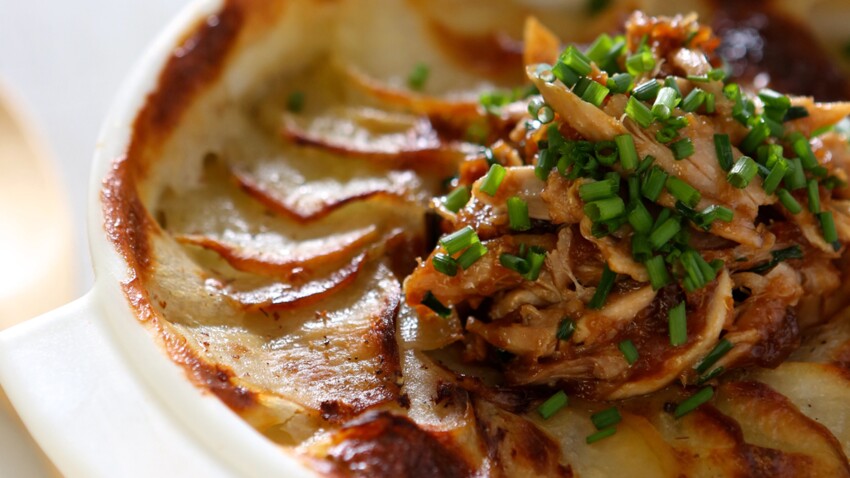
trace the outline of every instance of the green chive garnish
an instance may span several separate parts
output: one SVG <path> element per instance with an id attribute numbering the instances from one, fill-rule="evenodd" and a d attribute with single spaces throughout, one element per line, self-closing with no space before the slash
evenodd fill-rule
<path id="1" fill-rule="evenodd" d="M 499 258 L 500 264 L 507 269 L 517 272 L 523 275 L 529 272 L 530 266 L 528 262 L 525 258 L 506 253 L 502 253 Z"/>
<path id="2" fill-rule="evenodd" d="M 818 164 L 816 157 L 815 157 L 810 145 L 808 139 L 799 132 L 794 132 L 789 139 L 791 141 L 793 149 L 800 159 L 804 169 L 809 170 L 816 168 Z"/>
<path id="3" fill-rule="evenodd" d="M 418 63 L 413 69 L 408 77 L 408 85 L 412 90 L 421 91 L 423 88 L 429 76 L 430 71 L 427 65 L 423 63 Z"/>
<path id="4" fill-rule="evenodd" d="M 631 340 L 625 340 L 619 343 L 618 347 L 623 354 L 629 365 L 633 365 L 639 358 L 639 354 L 634 344 Z"/>
<path id="5" fill-rule="evenodd" d="M 632 256 L 635 261 L 642 262 L 649 261 L 652 257 L 652 249 L 647 236 L 643 234 L 632 234 L 631 242 L 632 250 Z"/>
<path id="6" fill-rule="evenodd" d="M 651 71 L 655 66 L 655 60 L 652 54 L 648 49 L 645 49 L 627 57 L 626 62 L 626 66 L 629 73 L 635 76 L 637 76 L 642 73 Z"/>
<path id="7" fill-rule="evenodd" d="M 642 127 L 646 128 L 655 120 L 649 108 L 645 104 L 638 100 L 633 96 L 631 96 L 628 101 L 625 110 L 626 115 Z"/>
<path id="8" fill-rule="evenodd" d="M 676 77 L 670 76 L 669 76 L 665 78 L 664 85 L 665 86 L 671 88 L 676 91 L 677 95 L 681 97 L 681 91 L 678 84 Z"/>
<path id="9" fill-rule="evenodd" d="M 597 107 L 601 105 L 610 92 L 608 88 L 594 81 L 591 81 L 581 95 L 581 98 Z"/>
<path id="10" fill-rule="evenodd" d="M 575 85 L 578 81 L 580 76 L 571 68 L 562 62 L 560 61 L 554 65 L 552 69 L 552 72 L 556 78 L 566 85 L 571 87 Z"/>
<path id="11" fill-rule="evenodd" d="M 711 205 L 698 214 L 695 221 L 697 225 L 707 230 L 708 230 L 713 222 L 718 219 L 725 222 L 731 222 L 734 217 L 734 213 L 732 210 L 722 206 L 716 205 Z"/>
<path id="12" fill-rule="evenodd" d="M 720 340 L 716 346 L 694 367 L 698 374 L 703 374 L 708 370 L 727 353 L 735 346 L 725 338 Z"/>
<path id="13" fill-rule="evenodd" d="M 676 418 L 680 418 L 690 413 L 698 408 L 698 407 L 711 400 L 715 390 L 710 386 L 702 389 L 698 392 L 680 403 L 674 410 L 674 415 Z"/>
<path id="14" fill-rule="evenodd" d="M 592 70 L 590 65 L 589 58 L 579 51 L 576 47 L 571 45 L 564 52 L 559 60 L 569 67 L 579 75 L 584 76 L 588 75 Z"/>
<path id="15" fill-rule="evenodd" d="M 467 248 L 457 259 L 458 265 L 465 270 L 470 267 L 481 258 L 486 255 L 488 251 L 487 247 L 479 242 L 476 242 Z"/>
<path id="16" fill-rule="evenodd" d="M 763 121 L 756 123 L 742 141 L 740 147 L 741 150 L 747 153 L 753 153 L 770 135 L 770 129 Z"/>
<path id="17" fill-rule="evenodd" d="M 658 290 L 671 282 L 671 279 L 663 257 L 659 255 L 647 260 L 644 264 L 647 270 L 653 290 Z"/>
<path id="18" fill-rule="evenodd" d="M 451 309 L 442 304 L 433 294 L 431 291 L 427 291 L 421 303 L 423 305 L 427 307 L 439 315 L 443 317 L 449 317 L 451 314 Z"/>
<path id="19" fill-rule="evenodd" d="M 652 228 L 653 224 L 653 218 L 641 200 L 637 200 L 632 206 L 627 217 L 629 222 L 637 233 L 648 234 Z"/>
<path id="20" fill-rule="evenodd" d="M 602 141 L 594 144 L 594 152 L 596 157 L 600 164 L 607 166 L 613 166 L 616 162 L 619 155 L 616 142 L 611 141 Z"/>
<path id="21" fill-rule="evenodd" d="M 672 88 L 668 87 L 663 87 L 659 91 L 651 110 L 654 117 L 661 119 L 665 119 L 669 117 L 673 109 L 678 105 L 680 98 L 676 91 Z"/>
<path id="22" fill-rule="evenodd" d="M 714 93 L 707 93 L 705 97 L 705 112 L 708 114 L 713 114 L 716 109 L 716 99 Z"/>
<path id="23" fill-rule="evenodd" d="M 691 156 L 694 154 L 695 150 L 692 140 L 689 138 L 684 138 L 668 145 L 673 153 L 675 160 L 681 160 Z"/>
<path id="24" fill-rule="evenodd" d="M 692 208 L 696 206 L 701 199 L 701 194 L 686 182 L 671 175 L 666 182 L 666 187 L 669 193 L 688 207 Z"/>
<path id="25" fill-rule="evenodd" d="M 648 199 L 653 202 L 657 200 L 664 188 L 668 175 L 664 170 L 657 166 L 653 166 L 647 174 L 641 187 L 642 194 Z"/>
<path id="26" fill-rule="evenodd" d="M 758 171 L 758 167 L 753 159 L 747 156 L 741 156 L 735 163 L 727 176 L 727 181 L 735 187 L 741 189 L 745 189 L 756 175 Z"/>
<path id="27" fill-rule="evenodd" d="M 817 181 L 818 180 L 812 179 L 807 183 L 807 192 L 809 204 L 809 211 L 816 214 L 820 212 L 820 200 L 819 189 Z"/>
<path id="28" fill-rule="evenodd" d="M 676 218 L 669 218 L 661 224 L 650 234 L 649 239 L 650 244 L 654 250 L 657 250 L 663 246 L 677 234 L 681 229 L 680 221 Z"/>
<path id="29" fill-rule="evenodd" d="M 776 190 L 788 172 L 788 163 L 780 157 L 773 165 L 769 173 L 765 178 L 763 182 L 763 188 L 767 194 L 773 194 Z"/>
<path id="30" fill-rule="evenodd" d="M 809 116 L 808 110 L 802 106 L 792 106 L 788 108 L 783 119 L 784 122 L 791 121 L 797 119 L 803 118 Z"/>
<path id="31" fill-rule="evenodd" d="M 579 194 L 582 200 L 586 202 L 590 202 L 602 199 L 613 197 L 617 192 L 618 188 L 617 183 L 609 179 L 604 180 L 584 183 L 579 188 Z"/>
<path id="32" fill-rule="evenodd" d="M 562 340 L 569 340 L 573 334 L 576 328 L 576 324 L 575 321 L 569 318 L 563 318 L 559 324 L 558 329 L 556 335 L 557 339 Z"/>
<path id="33" fill-rule="evenodd" d="M 493 164 L 483 179 L 479 190 L 491 196 L 495 196 L 498 189 L 506 174 L 505 168 L 499 164 Z"/>
<path id="34" fill-rule="evenodd" d="M 530 229 L 531 227 L 527 203 L 522 199 L 518 197 L 512 197 L 507 200 L 507 207 L 510 229 L 517 231 L 524 231 Z"/>
<path id="35" fill-rule="evenodd" d="M 697 110 L 705 101 L 706 97 L 706 93 L 699 88 L 694 88 L 684 99 L 681 107 L 684 111 L 688 112 L 692 112 Z"/>
<path id="36" fill-rule="evenodd" d="M 539 150 L 537 163 L 535 166 L 535 175 L 543 181 L 546 181 L 551 171 L 556 165 L 559 158 L 558 157 L 557 153 L 549 149 Z"/>
<path id="37" fill-rule="evenodd" d="M 465 227 L 446 236 L 440 239 L 439 243 L 445 249 L 448 254 L 453 255 L 461 251 L 471 245 L 471 244 L 479 242 L 477 235 L 471 226 L 465 226 Z"/>
<path id="38" fill-rule="evenodd" d="M 611 92 L 615 94 L 619 94 L 626 93 L 631 87 L 633 81 L 633 77 L 627 73 L 617 73 L 608 79 L 607 86 Z"/>
<path id="39" fill-rule="evenodd" d="M 788 160 L 789 170 L 785 178 L 785 184 L 789 190 L 797 190 L 806 187 L 806 179 L 804 170 L 800 158 L 795 158 Z"/>
<path id="40" fill-rule="evenodd" d="M 468 188 L 462 185 L 451 192 L 442 199 L 445 208 L 450 211 L 456 213 L 466 205 L 470 198 L 470 193 Z"/>
<path id="41" fill-rule="evenodd" d="M 678 136 L 678 132 L 676 129 L 669 127 L 664 127 L 656 132 L 655 139 L 662 144 L 666 144 L 674 140 Z"/>
<path id="42" fill-rule="evenodd" d="M 617 276 L 615 272 L 611 271 L 606 262 L 604 266 L 602 275 L 600 281 L 592 298 L 588 304 L 588 308 L 593 309 L 601 309 L 605 304 L 608 295 L 612 289 Z"/>
<path id="43" fill-rule="evenodd" d="M 782 188 L 777 191 L 777 195 L 781 203 L 787 210 L 793 214 L 797 214 L 802 211 L 802 207 L 799 203 L 787 189 Z"/>
<path id="44" fill-rule="evenodd" d="M 534 248 L 526 255 L 526 260 L 528 264 L 528 272 L 524 274 L 526 279 L 532 281 L 536 281 L 538 278 L 545 260 L 545 251 L 541 250 L 534 250 Z"/>
<path id="45" fill-rule="evenodd" d="M 630 134 L 623 134 L 615 137 L 616 146 L 619 153 L 620 163 L 624 170 L 629 171 L 634 170 L 638 164 L 638 157 L 633 136 Z"/>
<path id="46" fill-rule="evenodd" d="M 671 345 L 678 346 L 685 344 L 687 341 L 687 322 L 685 301 L 680 303 L 669 311 L 669 333 Z"/>
<path id="47" fill-rule="evenodd" d="M 616 434 L 616 427 L 612 427 L 606 428 L 586 437 L 586 444 L 592 444 L 601 440 L 607 438 Z"/>
<path id="48" fill-rule="evenodd" d="M 436 271 L 451 277 L 456 275 L 458 271 L 458 265 L 456 260 L 447 254 L 441 253 L 436 253 L 432 259 L 432 263 Z"/>
<path id="49" fill-rule="evenodd" d="M 834 221 L 833 214 L 831 211 L 827 211 L 816 214 L 820 221 L 824 240 L 828 243 L 835 245 L 838 240 L 837 232 Z"/>
<path id="50" fill-rule="evenodd" d="M 591 420 L 596 428 L 600 430 L 613 426 L 621 422 L 622 418 L 617 408 L 613 407 L 596 413 L 591 415 Z"/>
<path id="51" fill-rule="evenodd" d="M 287 101 L 286 106 L 287 111 L 295 113 L 301 112 L 303 109 L 306 101 L 306 97 L 304 92 L 296 91 L 291 93 L 288 97 Z"/>
<path id="52" fill-rule="evenodd" d="M 699 385 L 703 384 L 717 377 L 725 371 L 725 368 L 721 366 L 716 368 L 705 374 L 699 377 L 696 383 Z"/>
<path id="53" fill-rule="evenodd" d="M 565 407 L 568 403 L 568 397 L 565 392 L 562 390 L 557 392 L 539 406 L 537 410 L 540 415 L 544 420 L 548 419 Z"/>
<path id="54" fill-rule="evenodd" d="M 632 92 L 632 96 L 642 101 L 649 101 L 655 99 L 661 87 L 660 83 L 656 79 L 651 79 L 637 86 Z"/>
<path id="55" fill-rule="evenodd" d="M 625 212 L 625 202 L 618 196 L 608 198 L 595 201 L 585 204 L 584 209 L 585 214 L 594 222 L 605 222 L 622 216 Z"/>

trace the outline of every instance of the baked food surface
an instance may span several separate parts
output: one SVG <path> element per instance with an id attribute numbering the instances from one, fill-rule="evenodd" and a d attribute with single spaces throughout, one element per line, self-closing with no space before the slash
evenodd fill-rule
<path id="1" fill-rule="evenodd" d="M 617 2 L 599 11 L 540 2 L 358 1 L 228 1 L 178 45 L 134 124 L 130 147 L 104 182 L 105 229 L 131 269 L 123 288 L 139 319 L 193 382 L 219 397 L 252 426 L 321 474 L 354 476 L 850 476 L 850 335 L 844 253 L 850 238 L 849 148 L 842 128 L 850 103 L 817 101 L 848 98 L 847 79 L 810 29 L 777 4 L 756 13 L 719 3 L 688 5 L 703 14 L 654 17 Z M 810 43 L 808 54 L 788 59 L 819 68 L 823 82 L 773 65 L 772 48 L 783 48 L 769 27 L 748 25 L 748 13 L 797 30 L 795 44 Z M 733 49 L 744 24 L 760 40 L 761 56 Z"/>

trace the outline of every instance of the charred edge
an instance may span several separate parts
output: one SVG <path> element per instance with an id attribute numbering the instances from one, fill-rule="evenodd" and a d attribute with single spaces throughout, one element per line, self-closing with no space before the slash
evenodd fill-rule
<path id="1" fill-rule="evenodd" d="M 472 471 L 467 463 L 448 446 L 443 444 L 432 435 L 421 429 L 409 419 L 386 412 L 370 412 L 341 428 L 333 439 L 334 443 L 328 450 L 326 459 L 337 473 L 348 476 L 386 477 L 390 478 L 409 477 L 413 478 L 443 476 L 461 477 L 472 476 Z"/>
<path id="2" fill-rule="evenodd" d="M 148 323 L 158 332 L 169 355 L 174 362 L 183 367 L 190 379 L 198 386 L 213 393 L 229 407 L 235 411 L 243 411 L 258 404 L 257 395 L 243 387 L 233 384 L 234 375 L 232 371 L 220 365 L 214 365 L 200 359 L 193 351 L 184 337 L 169 332 L 161 326 L 154 311 L 147 291 L 137 277 L 123 284 L 124 293 L 140 320 Z"/>
<path id="3" fill-rule="evenodd" d="M 401 291 L 399 290 L 388 299 L 380 315 L 371 327 L 371 334 L 378 344 L 378 355 L 380 362 L 379 368 L 376 372 L 388 393 L 397 398 L 400 392 L 400 380 L 402 375 L 399 348 L 396 336 L 396 324 L 401 302 Z"/>
<path id="4" fill-rule="evenodd" d="M 114 162 L 111 170 L 104 180 L 101 192 L 101 199 L 104 217 L 104 229 L 108 238 L 127 262 L 130 268 L 134 272 L 133 277 L 142 276 L 149 270 L 152 262 L 152 254 L 149 235 L 154 229 L 155 223 L 142 203 L 135 186 L 135 181 L 129 166 L 128 157 L 121 157 Z"/>
<path id="5" fill-rule="evenodd" d="M 210 16 L 194 28 L 174 51 L 159 76 L 157 88 L 148 95 L 145 105 L 138 115 L 133 126 L 134 135 L 129 150 L 129 157 L 138 158 L 141 151 L 151 139 L 158 139 L 173 129 L 194 98 L 204 89 L 209 86 L 221 75 L 226 58 L 234 46 L 245 21 L 245 8 L 244 2 L 229 0 L 218 13 Z"/>

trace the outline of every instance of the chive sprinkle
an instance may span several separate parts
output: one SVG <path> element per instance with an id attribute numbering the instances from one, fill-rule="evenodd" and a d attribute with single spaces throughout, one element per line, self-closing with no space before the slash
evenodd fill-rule
<path id="1" fill-rule="evenodd" d="M 575 321 L 569 318 L 563 318 L 559 324 L 558 329 L 556 335 L 557 339 L 562 340 L 569 340 L 573 334 L 576 328 L 576 324 Z"/>
<path id="2" fill-rule="evenodd" d="M 735 187 L 741 189 L 745 189 L 758 172 L 758 168 L 753 159 L 747 156 L 741 156 L 736 162 L 727 176 L 727 181 Z"/>
<path id="3" fill-rule="evenodd" d="M 671 279 L 663 257 L 659 255 L 644 262 L 653 290 L 658 290 L 671 282 Z"/>
<path id="4" fill-rule="evenodd" d="M 500 264 L 507 269 L 517 272 L 523 275 L 529 272 L 530 266 L 528 262 L 525 258 L 506 253 L 502 253 L 499 258 Z"/>
<path id="5" fill-rule="evenodd" d="M 818 218 L 820 221 L 824 240 L 828 243 L 833 244 L 834 248 L 837 243 L 838 239 L 837 231 L 835 225 L 832 211 L 817 213 Z"/>
<path id="6" fill-rule="evenodd" d="M 428 66 L 423 63 L 418 63 L 413 69 L 408 77 L 408 85 L 412 90 L 421 91 L 424 87 L 430 73 Z"/>
<path id="7" fill-rule="evenodd" d="M 456 213 L 467 204 L 470 198 L 470 193 L 468 187 L 461 186 L 451 192 L 442 199 L 445 208 L 450 211 Z"/>
<path id="8" fill-rule="evenodd" d="M 538 154 L 538 159 L 535 168 L 535 174 L 541 181 L 546 181 L 551 171 L 556 165 L 559 158 L 551 149 L 541 149 Z"/>
<path id="9" fill-rule="evenodd" d="M 669 193 L 688 207 L 692 208 L 696 206 L 701 199 L 701 194 L 686 182 L 674 176 L 670 176 L 666 182 L 666 187 Z"/>
<path id="10" fill-rule="evenodd" d="M 765 124 L 763 118 L 761 121 L 755 124 L 742 141 L 740 145 L 741 150 L 747 153 L 753 153 L 770 135 L 770 128 Z"/>
<path id="11" fill-rule="evenodd" d="M 677 234 L 681 229 L 681 225 L 678 219 L 671 217 L 658 226 L 655 230 L 653 230 L 649 237 L 649 241 L 654 250 L 657 250 L 663 246 Z"/>
<path id="12" fill-rule="evenodd" d="M 471 245 L 471 244 L 479 242 L 477 235 L 471 226 L 465 226 L 465 227 L 446 236 L 440 239 L 439 243 L 445 249 L 448 254 L 453 255 L 461 251 Z"/>
<path id="13" fill-rule="evenodd" d="M 705 101 L 706 97 L 706 93 L 699 88 L 694 88 L 684 99 L 681 106 L 682 110 L 688 112 L 692 112 L 697 110 Z"/>
<path id="14" fill-rule="evenodd" d="M 644 128 L 648 127 L 655 120 L 649 108 L 635 97 L 631 96 L 628 101 L 625 108 L 625 112 L 627 116 Z"/>
<path id="15" fill-rule="evenodd" d="M 644 202 L 637 200 L 632 206 L 627 216 L 628 221 L 637 233 L 648 234 L 652 228 L 653 222 L 653 218 L 643 203 Z"/>
<path id="16" fill-rule="evenodd" d="M 611 408 L 595 413 L 591 415 L 591 420 L 598 431 L 613 426 L 623 421 L 621 415 L 616 407 L 611 407 Z"/>
<path id="17" fill-rule="evenodd" d="M 432 261 L 435 270 L 450 277 L 456 276 L 458 269 L 457 261 L 448 254 L 438 253 L 433 256 Z"/>
<path id="18" fill-rule="evenodd" d="M 669 333 L 671 346 L 679 346 L 685 344 L 687 341 L 687 322 L 685 302 L 681 302 L 681 303 L 669 310 Z"/>
<path id="19" fill-rule="evenodd" d="M 776 192 L 781 204 L 791 213 L 796 215 L 802 211 L 802 207 L 799 203 L 787 189 L 783 188 Z"/>
<path id="20" fill-rule="evenodd" d="M 431 291 L 427 291 L 421 303 L 423 305 L 427 307 L 439 315 L 443 317 L 449 317 L 451 314 L 451 309 L 443 304 L 435 297 Z"/>
<path id="21" fill-rule="evenodd" d="M 678 132 L 676 129 L 669 127 L 664 127 L 656 132 L 655 139 L 662 144 L 666 144 L 672 141 L 678 136 Z"/>
<path id="22" fill-rule="evenodd" d="M 556 413 L 568 405 L 568 397 L 564 391 L 560 390 L 553 395 L 539 406 L 537 410 L 541 417 L 545 420 L 549 419 Z"/>
<path id="23" fill-rule="evenodd" d="M 602 222 L 611 220 L 622 216 L 625 212 L 625 204 L 619 196 L 615 196 L 608 198 L 595 201 L 585 204 L 584 209 L 585 214 L 594 222 Z"/>
<path id="24" fill-rule="evenodd" d="M 807 186 L 808 204 L 810 212 L 814 213 L 816 214 L 820 212 L 820 200 L 819 189 L 817 181 L 818 180 L 812 179 L 808 181 Z"/>
<path id="25" fill-rule="evenodd" d="M 528 264 L 528 272 L 524 274 L 526 279 L 532 281 L 536 281 L 539 277 L 543 265 L 545 260 L 545 251 L 541 250 L 534 250 L 534 248 L 526 255 L 526 260 Z"/>
<path id="26" fill-rule="evenodd" d="M 586 202 L 609 198 L 613 196 L 617 193 L 617 186 L 615 182 L 609 179 L 592 182 L 587 182 L 579 186 L 579 195 L 582 200 Z"/>
<path id="27" fill-rule="evenodd" d="M 476 262 L 487 254 L 488 248 L 479 242 L 476 242 L 467 248 L 457 259 L 458 265 L 465 270 L 472 266 Z"/>
<path id="28" fill-rule="evenodd" d="M 780 157 L 773 165 L 770 171 L 763 181 L 763 188 L 767 194 L 773 194 L 788 172 L 788 163 Z"/>
<path id="29" fill-rule="evenodd" d="M 633 234 L 631 239 L 632 251 L 632 255 L 635 261 L 644 262 L 652 258 L 652 250 L 646 235 L 642 234 Z"/>
<path id="30" fill-rule="evenodd" d="M 570 45 L 561 56 L 560 61 L 580 75 L 584 76 L 589 74 L 592 70 L 589 63 L 589 59 L 574 46 Z"/>
<path id="31" fill-rule="evenodd" d="M 531 224 L 527 204 L 524 200 L 515 196 L 507 199 L 507 209 L 510 229 L 517 231 L 525 231 L 531 228 Z"/>
<path id="32" fill-rule="evenodd" d="M 676 418 L 680 418 L 692 412 L 705 403 L 711 400 L 714 394 L 714 389 L 709 386 L 702 389 L 698 392 L 680 403 L 674 410 L 674 415 Z"/>
<path id="33" fill-rule="evenodd" d="M 626 62 L 626 66 L 629 73 L 636 76 L 642 73 L 651 71 L 655 66 L 655 60 L 651 51 L 645 49 L 627 57 Z"/>
<path id="34" fill-rule="evenodd" d="M 606 428 L 586 437 L 586 444 L 592 444 L 601 440 L 607 438 L 616 434 L 616 427 L 613 426 Z"/>
<path id="35" fill-rule="evenodd" d="M 667 87 L 671 88 L 676 91 L 679 96 L 681 97 L 681 92 L 676 79 L 676 77 L 671 76 L 667 76 L 669 77 L 665 78 L 664 85 Z"/>
<path id="36" fill-rule="evenodd" d="M 588 308 L 593 309 L 601 309 L 605 304 L 608 295 L 612 289 L 617 276 L 617 274 L 610 269 L 606 263 L 604 266 L 600 281 L 592 298 L 588 304 Z"/>
<path id="37" fill-rule="evenodd" d="M 641 187 L 641 191 L 644 196 L 651 201 L 656 201 L 659 197 L 665 186 L 668 175 L 664 170 L 657 166 L 653 166 L 647 174 Z"/>
<path id="38" fill-rule="evenodd" d="M 594 81 L 590 83 L 581 95 L 581 98 L 597 107 L 601 105 L 610 92 L 608 88 Z"/>
<path id="39" fill-rule="evenodd" d="M 818 164 L 816 157 L 815 157 L 810 145 L 808 139 L 799 132 L 794 132 L 789 138 L 792 144 L 793 149 L 800 159 L 804 169 L 809 170 L 816 168 Z"/>
<path id="40" fill-rule="evenodd" d="M 663 87 L 659 91 L 651 110 L 654 117 L 661 119 L 665 119 L 669 117 L 673 109 L 678 105 L 680 98 L 676 91 L 672 88 L 668 87 Z"/>
<path id="41" fill-rule="evenodd" d="M 629 171 L 634 170 L 638 164 L 638 157 L 633 136 L 630 134 L 622 134 L 615 137 L 616 146 L 619 153 L 620 163 L 624 170 Z"/>
<path id="42" fill-rule="evenodd" d="M 705 97 L 705 112 L 708 114 L 713 114 L 716 109 L 716 98 L 714 93 L 707 93 Z"/>
<path id="43" fill-rule="evenodd" d="M 673 153 L 675 160 L 681 160 L 691 156 L 695 153 L 695 148 L 691 139 L 689 138 L 684 138 L 669 145 L 669 146 Z"/>
<path id="44" fill-rule="evenodd" d="M 619 153 L 616 142 L 610 141 L 600 141 L 594 145 L 594 153 L 599 163 L 608 166 L 612 166 L 616 163 Z"/>
<path id="45" fill-rule="evenodd" d="M 704 373 L 707 371 L 719 360 L 735 346 L 725 338 L 720 340 L 712 350 L 694 367 L 698 374 Z"/>
<path id="46" fill-rule="evenodd" d="M 803 168 L 801 160 L 798 158 L 793 158 L 788 161 L 789 170 L 785 178 L 785 185 L 791 190 L 801 189 L 806 187 L 806 181 L 805 172 Z"/>
<path id="47" fill-rule="evenodd" d="M 698 379 L 696 383 L 699 385 L 703 384 L 717 377 L 725 371 L 725 368 L 721 366 L 716 368 L 705 374 L 701 375 Z"/>
<path id="48" fill-rule="evenodd" d="M 624 73 L 617 73 L 608 79 L 607 86 L 610 91 L 615 94 L 619 94 L 626 93 L 631 87 L 633 80 L 632 74 Z"/>
<path id="49" fill-rule="evenodd" d="M 506 174 L 505 168 L 499 164 L 493 164 L 486 175 L 485 175 L 479 188 L 483 192 L 494 197 L 498 189 Z"/>
<path id="50" fill-rule="evenodd" d="M 655 79 L 651 79 L 637 86 L 632 92 L 632 96 L 642 101 L 647 101 L 655 99 L 661 87 L 659 82 Z"/>
<path id="51" fill-rule="evenodd" d="M 639 354 L 633 342 L 627 339 L 619 343 L 618 347 L 624 356 L 629 365 L 633 365 L 639 358 Z"/>

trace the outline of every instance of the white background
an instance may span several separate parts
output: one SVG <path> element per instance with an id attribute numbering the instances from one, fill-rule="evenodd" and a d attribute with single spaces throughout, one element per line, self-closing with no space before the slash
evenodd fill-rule
<path id="1" fill-rule="evenodd" d="M 86 202 L 91 160 L 102 120 L 121 83 L 151 41 L 166 24 L 190 0 L 0 0 L 0 86 L 15 98 L 31 121 L 49 151 L 62 179 L 73 216 L 76 257 L 77 296 L 90 288 L 93 279 L 85 234 Z"/>

